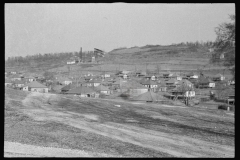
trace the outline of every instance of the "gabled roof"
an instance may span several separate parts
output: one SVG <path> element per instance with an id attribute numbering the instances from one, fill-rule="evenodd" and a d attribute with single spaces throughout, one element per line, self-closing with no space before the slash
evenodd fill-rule
<path id="1" fill-rule="evenodd" d="M 167 83 L 174 83 L 179 82 L 175 79 L 171 79 L 166 82 Z"/>
<path id="2" fill-rule="evenodd" d="M 142 80 L 140 83 L 143 85 L 157 85 L 157 83 L 151 80 Z"/>
<path id="3" fill-rule="evenodd" d="M 74 88 L 67 92 L 65 93 L 72 94 L 88 94 L 96 92 L 92 89 L 93 88 L 81 86 L 79 87 Z"/>
<path id="4" fill-rule="evenodd" d="M 99 91 L 110 91 L 109 88 L 102 85 L 98 85 L 100 86 L 94 87 L 94 90 Z"/>
<path id="5" fill-rule="evenodd" d="M 26 86 L 33 88 L 48 88 L 48 87 L 36 81 L 32 81 L 34 82 L 31 82 L 25 85 Z"/>
<path id="6" fill-rule="evenodd" d="M 151 78 L 152 76 L 156 76 L 155 75 L 150 73 L 150 74 L 143 76 L 147 78 Z"/>
<path id="7" fill-rule="evenodd" d="M 192 72 L 189 73 L 185 75 L 188 76 L 192 76 L 197 75 Z"/>
<path id="8" fill-rule="evenodd" d="M 68 91 L 72 89 L 77 87 L 77 84 L 75 83 L 71 84 L 70 84 L 66 86 L 65 86 L 62 88 L 60 89 L 63 91 Z"/>
<path id="9" fill-rule="evenodd" d="M 59 91 L 65 86 L 59 85 L 54 85 L 50 88 L 52 88 L 52 90 Z"/>
<path id="10" fill-rule="evenodd" d="M 92 79 L 94 80 L 90 80 L 89 83 L 102 83 L 102 80 L 100 79 Z"/>
<path id="11" fill-rule="evenodd" d="M 25 84 L 25 81 L 21 80 L 16 80 L 12 82 L 15 84 Z"/>
<path id="12" fill-rule="evenodd" d="M 182 85 L 183 84 L 193 85 L 191 82 L 185 79 L 180 80 L 182 81 L 178 81 L 178 84 Z"/>
<path id="13" fill-rule="evenodd" d="M 121 81 L 121 86 L 120 84 L 121 88 L 126 89 L 146 89 L 148 88 L 139 83 L 135 81 L 123 81 L 122 83 Z"/>
<path id="14" fill-rule="evenodd" d="M 223 77 L 223 75 L 219 73 L 213 76 L 214 78 L 218 78 Z"/>
<path id="15" fill-rule="evenodd" d="M 133 98 L 132 100 L 145 101 L 157 101 L 166 100 L 166 98 L 161 95 L 155 93 L 151 91 L 149 91 L 147 92 L 142 94 L 138 96 Z"/>
<path id="16" fill-rule="evenodd" d="M 210 83 L 210 80 L 207 78 L 203 76 L 200 76 L 198 79 L 198 83 L 201 84 L 206 84 Z"/>

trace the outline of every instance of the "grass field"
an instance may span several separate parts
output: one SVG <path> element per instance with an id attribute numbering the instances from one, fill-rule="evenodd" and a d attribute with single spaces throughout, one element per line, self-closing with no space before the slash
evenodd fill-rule
<path id="1" fill-rule="evenodd" d="M 18 142 L 40 146 L 48 146 L 72 149 L 77 149 L 92 153 L 92 155 L 99 156 L 103 153 L 115 157 L 212 157 L 234 157 L 235 135 L 234 116 L 227 114 L 227 111 L 199 108 L 182 108 L 175 106 L 171 106 L 152 104 L 140 104 L 136 103 L 95 99 L 80 99 L 76 97 L 57 95 L 25 92 L 5 89 L 5 126 L 4 141 L 9 141 Z M 121 105 L 117 108 L 115 105 Z"/>

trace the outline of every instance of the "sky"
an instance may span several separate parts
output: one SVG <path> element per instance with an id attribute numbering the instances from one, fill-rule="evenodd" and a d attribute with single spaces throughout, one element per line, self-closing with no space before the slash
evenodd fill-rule
<path id="1" fill-rule="evenodd" d="M 5 3 L 5 58 L 13 56 L 23 56 L 37 54 L 68 52 L 79 52 L 81 46 L 83 51 L 91 51 L 95 48 L 101 49 L 107 52 L 120 47 L 127 47 L 151 45 L 169 45 L 173 43 L 204 41 L 213 41 L 217 38 L 213 28 L 224 22 L 229 22 L 229 14 L 235 14 L 235 4 L 228 3 L 210 4 L 212 3 L 190 4 L 175 4 L 153 3 L 99 3 L 61 3 L 57 4 L 41 3 L 22 4 L 18 3 Z"/>

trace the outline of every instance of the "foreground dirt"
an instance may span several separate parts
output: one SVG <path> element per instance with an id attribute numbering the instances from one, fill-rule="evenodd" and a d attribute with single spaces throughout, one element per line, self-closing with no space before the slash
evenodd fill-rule
<path id="1" fill-rule="evenodd" d="M 15 142 L 9 142 L 5 141 L 4 144 L 4 157 L 93 157 L 93 155 L 90 155 L 90 154 L 83 151 L 70 149 L 66 149 L 49 147 L 43 147 L 31 145 L 23 144 Z M 103 156 L 103 153 L 102 155 L 99 156 Z M 104 156 L 106 156 L 105 154 Z"/>
<path id="2" fill-rule="evenodd" d="M 132 113 L 132 108 L 127 104 L 121 104 L 121 107 L 117 107 L 113 105 L 113 102 L 109 102 L 105 104 L 104 109 L 95 107 L 101 105 L 101 102 L 95 102 L 96 106 L 92 106 L 92 103 L 87 101 L 83 103 L 77 103 L 80 101 L 86 101 L 77 99 L 73 104 L 71 100 L 63 101 L 63 97 L 56 96 L 56 95 L 36 93 L 29 93 L 21 102 L 22 106 L 18 110 L 36 121 L 43 122 L 54 122 L 62 124 L 86 131 L 87 132 L 106 137 L 110 139 L 116 140 L 142 147 L 153 151 L 166 153 L 161 156 L 188 157 L 234 157 L 234 147 L 231 142 L 229 146 L 226 142 L 219 142 L 215 143 L 210 141 L 203 140 L 197 136 L 201 136 L 196 133 L 196 138 L 188 133 L 184 134 L 184 131 L 176 130 L 170 125 L 177 124 L 184 127 L 184 123 L 188 123 L 192 125 L 200 125 L 189 122 L 188 117 L 183 117 L 173 112 L 180 111 L 189 115 L 190 113 L 187 108 L 181 108 L 165 106 L 158 106 L 162 109 L 161 112 L 163 112 L 165 108 L 171 109 L 168 115 L 160 113 L 160 109 L 158 112 L 154 111 L 157 106 L 153 105 L 143 106 L 149 109 L 141 110 L 134 109 L 143 105 L 133 104 L 134 112 L 137 115 L 129 115 L 123 114 L 122 116 L 116 115 L 128 109 L 128 113 Z M 232 123 L 234 121 L 232 116 L 225 114 L 225 118 L 215 114 L 203 112 L 199 110 L 196 110 L 196 118 L 202 116 L 214 118 L 221 118 L 231 123 L 230 128 L 231 134 L 225 133 L 223 135 L 227 137 L 222 139 L 234 141 L 234 138 L 228 137 L 231 135 L 234 129 Z M 146 126 L 148 120 L 156 121 L 158 123 L 150 123 Z M 210 121 L 205 124 L 200 124 L 201 127 L 213 122 Z M 227 127 L 223 124 L 220 124 L 216 127 Z M 90 156 L 92 155 L 82 152 L 86 156 Z M 216 133 L 211 130 L 211 134 Z M 88 106 L 84 106 L 83 104 L 88 104 Z M 203 131 L 204 133 L 208 133 L 208 131 Z M 199 121 L 203 122 L 204 119 Z M 108 156 L 112 156 L 109 153 Z"/>

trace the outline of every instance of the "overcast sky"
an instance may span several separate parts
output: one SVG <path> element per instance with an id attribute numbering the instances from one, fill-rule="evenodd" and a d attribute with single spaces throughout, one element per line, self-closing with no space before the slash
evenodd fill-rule
<path id="1" fill-rule="evenodd" d="M 103 4 L 97 3 L 89 4 L 80 3 L 68 4 L 5 4 L 5 57 L 14 56 L 23 56 L 37 54 L 79 51 L 81 46 L 84 51 L 89 51 L 95 48 L 103 49 L 108 52 L 115 48 L 124 47 L 143 46 L 149 44 L 153 44 L 166 45 L 174 43 L 185 42 L 205 41 L 209 40 L 213 41 L 217 38 L 213 28 L 224 22 L 229 21 L 229 15 L 235 13 L 235 4 L 173 4 L 149 3 L 139 4 L 119 3 Z"/>

